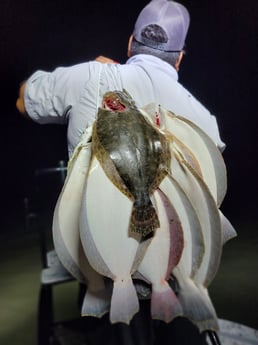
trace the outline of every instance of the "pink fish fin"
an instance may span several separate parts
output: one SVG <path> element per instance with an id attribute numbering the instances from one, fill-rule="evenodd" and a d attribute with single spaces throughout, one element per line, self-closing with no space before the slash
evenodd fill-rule
<path id="1" fill-rule="evenodd" d="M 105 287 L 104 289 L 97 291 L 93 291 L 89 289 L 86 291 L 82 306 L 81 313 L 82 316 L 91 316 L 100 318 L 109 311 L 110 306 L 111 294 Z"/>
<path id="2" fill-rule="evenodd" d="M 183 310 L 181 305 L 177 297 L 172 289 L 166 281 L 162 281 L 164 282 L 158 286 L 152 286 L 151 309 L 151 315 L 153 319 L 161 320 L 167 323 L 171 322 L 175 318 L 183 315 Z"/>
<path id="3" fill-rule="evenodd" d="M 184 247 L 184 236 L 182 224 L 176 210 L 166 195 L 162 190 L 158 188 L 157 191 L 162 201 L 163 205 L 166 210 L 166 215 L 169 223 L 170 241 L 170 245 L 169 260 L 167 268 L 166 279 L 168 279 L 174 267 L 179 263 Z"/>
<path id="4" fill-rule="evenodd" d="M 118 279 L 114 280 L 112 298 L 111 297 L 110 319 L 111 323 L 123 322 L 124 323 L 129 324 L 134 315 L 139 311 L 139 303 L 136 291 L 132 281 L 131 277 L 127 277 L 124 279 Z"/>
<path id="5" fill-rule="evenodd" d="M 199 328 L 200 332 L 207 330 L 218 330 L 218 322 L 216 313 L 211 303 L 208 303 L 206 296 L 204 294 L 196 285 L 190 278 L 184 278 L 184 281 L 180 279 L 176 276 L 179 284 L 179 288 L 178 297 L 181 303 L 183 308 L 184 316 L 190 320 Z"/>

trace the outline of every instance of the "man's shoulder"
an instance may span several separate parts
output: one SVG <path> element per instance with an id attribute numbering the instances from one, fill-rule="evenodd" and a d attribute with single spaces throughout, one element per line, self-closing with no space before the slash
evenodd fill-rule
<path id="1" fill-rule="evenodd" d="M 59 73 L 65 73 L 74 72 L 72 73 L 87 71 L 89 70 L 94 71 L 94 70 L 97 71 L 101 68 L 103 64 L 99 62 L 92 60 L 94 61 L 90 61 L 80 62 L 72 65 L 68 65 L 58 66 L 53 72 L 58 74 Z"/>

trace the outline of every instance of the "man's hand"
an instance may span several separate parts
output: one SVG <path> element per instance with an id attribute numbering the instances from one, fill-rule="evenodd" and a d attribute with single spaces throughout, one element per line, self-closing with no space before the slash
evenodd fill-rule
<path id="1" fill-rule="evenodd" d="M 116 62 L 116 61 L 106 57 L 99 55 L 101 56 L 99 56 L 94 60 L 102 63 L 113 63 L 117 64 L 119 62 Z"/>
<path id="2" fill-rule="evenodd" d="M 26 113 L 26 111 L 24 101 L 24 94 L 26 83 L 27 82 L 23 82 L 20 87 L 19 94 L 19 96 L 16 102 L 16 107 L 21 114 L 25 115 Z"/>

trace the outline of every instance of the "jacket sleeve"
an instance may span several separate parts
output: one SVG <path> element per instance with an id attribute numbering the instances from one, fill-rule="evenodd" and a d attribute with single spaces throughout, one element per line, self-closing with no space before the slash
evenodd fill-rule
<path id="1" fill-rule="evenodd" d="M 68 120 L 70 110 L 80 99 L 83 87 L 89 79 L 90 75 L 88 67 L 89 63 L 85 63 L 69 67 L 59 67 L 52 72 L 38 71 L 31 75 L 31 77 L 27 80 L 24 97 L 25 107 L 27 113 L 33 120 L 41 124 L 54 123 L 65 124 Z"/>

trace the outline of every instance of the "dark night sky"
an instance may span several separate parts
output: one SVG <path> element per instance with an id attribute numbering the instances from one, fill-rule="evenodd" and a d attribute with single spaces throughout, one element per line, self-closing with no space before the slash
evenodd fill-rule
<path id="1" fill-rule="evenodd" d="M 61 159 L 66 159 L 66 128 L 61 126 L 38 125 L 22 119 L 16 111 L 15 106 L 19 83 L 37 69 L 51 70 L 60 65 L 69 65 L 81 62 L 102 54 L 123 62 L 126 58 L 126 48 L 128 39 L 138 12 L 149 1 L 137 0 L 125 2 L 116 0 L 112 1 L 62 0 L 0 0 L 0 23 L 1 113 L 1 145 L 2 157 L 1 172 L 2 210 L 7 223 L 17 210 L 22 207 L 21 200 L 32 192 L 32 178 L 34 169 L 53 166 Z M 239 216 L 257 221 L 257 147 L 257 90 L 258 0 L 219 0 L 215 1 L 199 0 L 186 0 L 181 2 L 188 7 L 191 15 L 191 24 L 187 42 L 187 53 L 180 71 L 180 81 L 217 116 L 223 140 L 228 144 L 224 156 L 228 170 L 228 194 L 223 205 L 224 212 L 234 223 Z"/>

